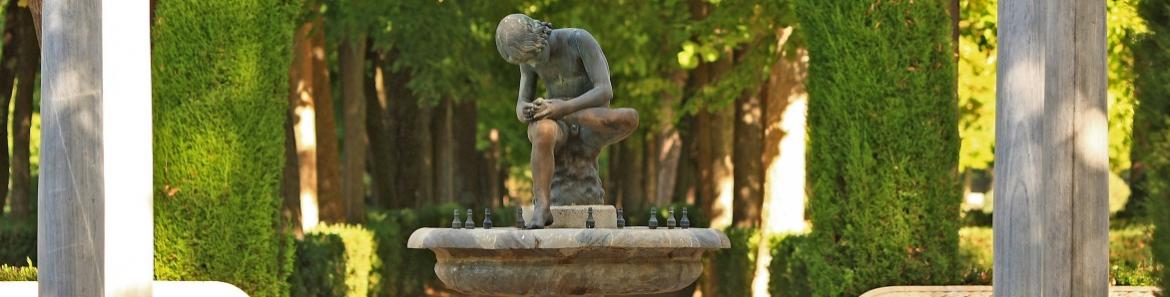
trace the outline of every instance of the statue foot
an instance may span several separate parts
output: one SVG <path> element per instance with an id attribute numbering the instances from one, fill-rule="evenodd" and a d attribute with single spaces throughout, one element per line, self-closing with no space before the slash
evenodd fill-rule
<path id="1" fill-rule="evenodd" d="M 542 229 L 553 224 L 554 220 L 551 215 L 551 211 L 547 209 L 534 209 L 533 217 L 529 222 L 526 227 L 526 229 Z"/>

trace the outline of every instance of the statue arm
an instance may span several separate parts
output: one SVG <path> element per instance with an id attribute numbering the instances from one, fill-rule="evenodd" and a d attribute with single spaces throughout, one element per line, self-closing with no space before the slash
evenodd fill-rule
<path id="1" fill-rule="evenodd" d="M 525 114 L 524 109 L 532 105 L 533 95 L 535 90 L 536 74 L 530 66 L 521 64 L 520 67 L 520 74 L 521 74 L 518 98 L 516 106 L 516 111 L 518 119 L 522 122 L 527 122 L 530 120 Z"/>
<path id="2" fill-rule="evenodd" d="M 590 80 L 593 82 L 593 88 L 581 95 L 568 101 L 569 105 L 569 109 L 565 114 L 571 113 L 588 108 L 607 106 L 612 98 L 612 89 L 608 64 L 605 56 L 601 48 L 598 43 L 591 34 L 584 30 L 577 30 L 573 34 L 580 57 Z"/>

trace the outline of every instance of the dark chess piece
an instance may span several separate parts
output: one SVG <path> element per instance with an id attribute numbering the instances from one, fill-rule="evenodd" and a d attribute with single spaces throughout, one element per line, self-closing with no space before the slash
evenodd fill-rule
<path id="1" fill-rule="evenodd" d="M 649 229 L 657 229 L 658 225 L 657 215 L 656 213 L 656 209 L 655 207 L 651 207 L 650 212 L 650 217 L 648 221 L 648 225 Z"/>
<path id="2" fill-rule="evenodd" d="M 688 211 L 686 207 L 685 206 L 682 210 L 681 219 L 680 224 L 682 229 L 688 229 L 690 226 L 690 222 L 688 218 Z"/>
<path id="3" fill-rule="evenodd" d="M 667 225 L 668 229 L 673 229 L 676 225 L 676 221 L 674 213 L 674 207 L 671 207 L 668 212 Z"/>
<path id="4" fill-rule="evenodd" d="M 459 216 L 459 211 L 460 210 L 456 209 L 453 212 L 453 219 L 451 223 L 451 228 L 454 229 L 460 229 L 462 226 Z"/>
<path id="5" fill-rule="evenodd" d="M 595 228 L 595 221 L 593 215 L 593 210 L 591 207 L 587 209 L 587 216 L 585 224 L 587 229 L 591 229 Z"/>
<path id="6" fill-rule="evenodd" d="M 623 213 L 622 208 L 617 208 L 616 213 L 617 211 L 617 217 L 616 226 L 620 229 L 625 227 L 626 221 L 625 221 Z"/>
<path id="7" fill-rule="evenodd" d="M 515 213 L 515 228 L 520 229 L 524 229 L 524 224 L 523 211 L 521 207 L 517 207 Z"/>
<path id="8" fill-rule="evenodd" d="M 473 218 L 473 212 L 471 208 L 467 209 L 467 217 L 464 223 L 465 230 L 466 229 L 473 229 L 475 228 L 475 224 Z"/>
<path id="9" fill-rule="evenodd" d="M 493 225 L 492 221 L 491 220 L 491 213 L 490 208 L 485 208 L 485 212 L 483 226 L 484 229 L 491 229 Z"/>

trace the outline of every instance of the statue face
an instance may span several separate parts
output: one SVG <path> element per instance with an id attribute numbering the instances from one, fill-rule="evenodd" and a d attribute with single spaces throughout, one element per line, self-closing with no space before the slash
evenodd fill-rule
<path id="1" fill-rule="evenodd" d="M 546 23 L 531 18 L 522 14 L 513 14 L 502 19 L 497 28 L 496 35 L 496 45 L 499 52 L 506 61 L 513 64 L 525 64 L 534 65 L 548 61 L 548 37 L 551 32 L 551 27 Z"/>

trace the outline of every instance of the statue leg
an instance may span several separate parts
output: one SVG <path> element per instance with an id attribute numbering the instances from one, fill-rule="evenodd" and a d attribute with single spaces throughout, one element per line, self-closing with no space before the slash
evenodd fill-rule
<path id="1" fill-rule="evenodd" d="M 534 206 L 532 215 L 527 225 L 528 229 L 539 229 L 551 224 L 553 220 L 550 209 L 551 182 L 555 167 L 555 149 L 565 141 L 566 135 L 555 121 L 546 119 L 529 123 L 528 133 L 529 139 L 532 144 L 531 160 L 530 160 L 533 177 Z"/>
<path id="2" fill-rule="evenodd" d="M 622 108 L 612 109 L 604 107 L 598 107 L 581 110 L 573 113 L 565 117 L 566 121 L 578 124 L 582 127 L 582 140 L 588 144 L 599 149 L 607 145 L 615 143 L 628 137 L 637 128 L 639 121 L 637 112 L 631 108 Z"/>

